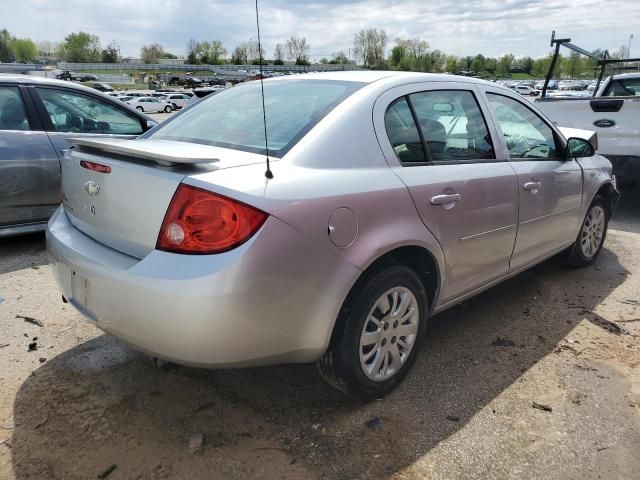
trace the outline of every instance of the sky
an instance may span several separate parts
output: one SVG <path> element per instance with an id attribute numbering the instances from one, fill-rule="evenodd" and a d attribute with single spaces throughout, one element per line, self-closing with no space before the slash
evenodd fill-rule
<path id="1" fill-rule="evenodd" d="M 404 0 L 343 1 L 259 0 L 262 43 L 270 58 L 275 45 L 293 35 L 306 37 L 311 46 L 310 54 L 313 60 L 331 56 L 333 52 L 343 51 L 348 54 L 356 31 L 368 28 L 385 29 L 390 40 L 389 48 L 396 38 L 420 38 L 428 42 L 431 48 L 460 56 L 482 54 L 494 57 L 508 52 L 520 56 L 540 57 L 548 54 L 551 31 L 556 30 L 558 37 L 569 37 L 576 44 L 589 50 L 601 48 L 613 51 L 629 42 L 629 34 L 636 34 L 631 46 L 631 55 L 640 57 L 640 0 Z M 238 43 L 256 38 L 255 5 L 254 0 L 108 0 L 0 0 L 0 29 L 7 28 L 14 36 L 59 42 L 68 34 L 79 30 L 98 34 L 104 47 L 114 39 L 120 46 L 122 55 L 139 58 L 140 46 L 158 41 L 166 50 L 178 55 L 185 55 L 187 39 L 222 41 L 229 54 Z"/>

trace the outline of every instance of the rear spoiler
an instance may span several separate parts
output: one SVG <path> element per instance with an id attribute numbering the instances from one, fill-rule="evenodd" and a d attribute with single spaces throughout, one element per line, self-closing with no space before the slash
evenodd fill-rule
<path id="1" fill-rule="evenodd" d="M 199 164 L 220 162 L 219 158 L 213 156 L 215 148 L 205 145 L 165 140 L 147 139 L 139 139 L 133 140 L 110 138 L 106 139 L 90 138 L 69 138 L 70 143 L 76 148 L 96 150 L 102 152 L 126 156 L 155 163 L 162 166 L 173 166 L 181 164 Z"/>

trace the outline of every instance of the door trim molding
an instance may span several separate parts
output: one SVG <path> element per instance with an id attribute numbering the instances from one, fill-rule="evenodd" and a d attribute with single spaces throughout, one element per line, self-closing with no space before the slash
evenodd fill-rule
<path id="1" fill-rule="evenodd" d="M 509 229 L 515 228 L 518 226 L 515 224 L 511 224 L 513 225 L 509 225 L 478 233 L 463 237 L 460 238 L 459 241 L 462 242 L 475 239 L 480 237 L 486 235 L 498 232 Z"/>
<path id="2" fill-rule="evenodd" d="M 521 222 L 519 225 L 523 225 L 551 217 L 557 215 L 569 212 L 575 210 L 576 210 L 580 207 L 578 206 L 574 206 L 576 207 L 571 207 L 567 209 L 562 210 L 538 217 Z"/>

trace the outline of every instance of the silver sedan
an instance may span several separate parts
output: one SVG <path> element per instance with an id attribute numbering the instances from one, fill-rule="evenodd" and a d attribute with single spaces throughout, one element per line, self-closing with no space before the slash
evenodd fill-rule
<path id="1" fill-rule="evenodd" d="M 592 264 L 600 252 L 618 196 L 609 161 L 594 153 L 596 138 L 592 132 L 560 130 L 517 93 L 491 83 L 443 75 L 362 71 L 285 77 L 264 81 L 265 126 L 259 82 L 250 82 L 223 91 L 182 112 L 134 141 L 78 139 L 63 161 L 63 203 L 49 223 L 46 240 L 64 298 L 99 328 L 158 358 L 195 366 L 232 367 L 292 362 L 316 362 L 323 377 L 332 385 L 355 398 L 372 399 L 388 393 L 402 380 L 414 361 L 425 336 L 427 318 L 558 253 L 577 266 Z"/>

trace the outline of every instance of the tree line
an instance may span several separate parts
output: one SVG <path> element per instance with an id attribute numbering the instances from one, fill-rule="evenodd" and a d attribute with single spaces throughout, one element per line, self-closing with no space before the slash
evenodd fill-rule
<path id="1" fill-rule="evenodd" d="M 516 58 L 512 53 L 496 57 L 489 57 L 479 54 L 472 56 L 454 56 L 437 49 L 431 49 L 428 42 L 419 38 L 397 38 L 391 43 L 385 29 L 361 29 L 353 38 L 353 60 L 342 51 L 334 52 L 330 58 L 324 57 L 319 60 L 323 64 L 337 64 L 358 63 L 366 68 L 426 72 L 468 73 L 481 76 L 505 78 L 516 72 L 539 77 L 545 76 L 550 66 L 552 55 L 540 58 L 524 57 Z M 5 29 L 0 31 L 0 62 L 25 62 L 55 58 L 74 63 L 115 63 L 121 60 L 119 45 L 114 40 L 103 48 L 98 36 L 82 31 L 68 34 L 60 44 L 44 41 L 36 43 L 27 38 L 16 38 Z M 250 39 L 229 50 L 219 40 L 201 41 L 191 38 L 186 45 L 186 63 L 191 64 L 259 64 L 261 59 L 265 63 L 281 65 L 287 61 L 300 65 L 309 65 L 311 46 L 305 37 L 291 37 L 284 42 L 276 44 L 272 55 L 268 56 L 264 49 L 259 47 L 256 40 Z M 554 70 L 554 77 L 576 77 L 594 74 L 596 63 L 591 59 L 572 52 L 568 55 L 561 55 Z M 174 59 L 178 57 L 165 49 L 160 43 L 155 42 L 141 47 L 140 56 L 142 63 L 156 63 L 165 58 Z M 612 54 L 612 58 L 626 58 L 628 54 L 627 46 L 622 46 Z M 596 55 L 602 54 L 604 50 L 598 49 L 591 52 Z"/>

